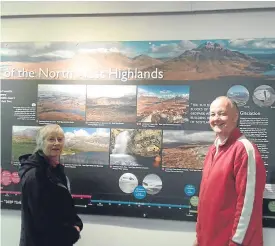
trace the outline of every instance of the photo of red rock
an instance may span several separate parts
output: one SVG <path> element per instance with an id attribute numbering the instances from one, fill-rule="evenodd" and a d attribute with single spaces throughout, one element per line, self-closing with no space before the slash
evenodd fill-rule
<path id="1" fill-rule="evenodd" d="M 189 86 L 181 85 L 170 86 L 162 85 L 144 85 L 142 86 L 138 86 L 137 109 L 137 121 L 140 122 L 158 124 L 181 124 L 188 121 L 188 117 L 187 116 L 189 108 Z"/>
<path id="2" fill-rule="evenodd" d="M 103 85 L 99 86 L 95 85 L 87 85 L 87 93 L 86 116 L 86 121 L 101 122 L 114 122 L 118 123 L 123 122 L 136 122 L 136 86 L 130 85 Z"/>
<path id="3" fill-rule="evenodd" d="M 202 169 L 204 160 L 209 147 L 214 143 L 215 137 L 215 133 L 212 131 L 207 131 L 175 130 L 163 130 L 163 138 L 162 161 L 162 167 L 165 168 L 195 169 Z"/>
<path id="4" fill-rule="evenodd" d="M 59 120 L 66 121 L 85 121 L 85 113 L 86 91 L 86 85 L 50 84 L 38 84 L 38 102 L 37 109 L 38 119 L 42 121 L 55 121 Z"/>

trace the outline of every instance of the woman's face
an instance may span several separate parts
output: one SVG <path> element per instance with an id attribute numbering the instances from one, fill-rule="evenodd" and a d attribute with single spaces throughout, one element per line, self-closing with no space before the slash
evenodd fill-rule
<path id="1" fill-rule="evenodd" d="M 51 157 L 57 157 L 61 155 L 64 145 L 64 135 L 60 133 L 52 133 L 48 135 L 45 140 L 44 145 L 43 151 L 46 156 Z"/>

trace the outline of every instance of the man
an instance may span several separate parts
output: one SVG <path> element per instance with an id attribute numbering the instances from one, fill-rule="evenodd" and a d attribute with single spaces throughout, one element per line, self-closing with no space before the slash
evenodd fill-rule
<path id="1" fill-rule="evenodd" d="M 244 137 L 238 127 L 239 112 L 236 104 L 227 97 L 222 96 L 215 99 L 210 106 L 210 115 L 209 122 L 212 129 L 216 134 L 216 139 L 214 143 L 210 148 L 205 159 L 199 198 L 197 226 L 196 226 L 197 238 L 194 243 L 194 246 L 235 246 L 239 245 L 248 246 L 263 246 L 262 221 L 262 214 L 263 194 L 266 181 L 266 172 L 262 158 L 256 146 Z"/>

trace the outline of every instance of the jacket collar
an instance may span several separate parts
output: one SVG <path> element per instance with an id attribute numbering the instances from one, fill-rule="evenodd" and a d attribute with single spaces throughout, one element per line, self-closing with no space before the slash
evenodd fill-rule
<path id="1" fill-rule="evenodd" d="M 50 164 L 48 159 L 42 151 L 38 151 L 37 154 L 42 161 L 41 164 L 43 165 L 45 172 L 46 170 L 46 175 L 50 182 L 51 182 L 63 188 L 67 189 L 67 187 L 63 185 L 61 181 L 54 175 L 53 174 L 53 170 L 64 172 L 64 166 L 60 164 L 53 168 Z"/>
<path id="2" fill-rule="evenodd" d="M 220 142 L 219 138 L 217 136 L 214 142 L 214 146 L 217 147 L 221 146 L 225 146 L 229 145 L 234 142 L 243 135 L 240 130 L 239 128 L 235 128 L 231 133 L 230 136 L 221 143 Z"/>

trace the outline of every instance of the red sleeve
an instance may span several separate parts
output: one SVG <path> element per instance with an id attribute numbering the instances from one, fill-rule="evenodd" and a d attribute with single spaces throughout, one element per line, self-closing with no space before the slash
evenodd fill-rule
<path id="1" fill-rule="evenodd" d="M 200 242 L 201 234 L 200 217 L 200 213 L 201 199 L 202 191 L 204 187 L 204 178 L 205 170 L 207 167 L 208 160 L 209 158 L 212 159 L 213 145 L 208 149 L 208 151 L 204 161 L 202 175 L 201 182 L 200 186 L 199 199 L 197 210 L 198 213 L 197 214 L 196 231 L 196 238 L 199 245 Z M 215 151 L 215 148 L 214 149 Z"/>
<path id="2" fill-rule="evenodd" d="M 262 229 L 262 211 L 263 195 L 266 179 L 266 173 L 263 161 L 257 149 L 246 139 L 242 139 L 241 141 L 244 145 L 244 149 L 237 159 L 234 165 L 235 186 L 237 194 L 237 201 L 234 222 L 232 233 L 231 241 L 228 246 L 249 245 L 254 234 L 255 230 Z"/>
<path id="3" fill-rule="evenodd" d="M 196 236 L 197 242 L 201 241 L 199 239 L 200 234 L 200 230 L 199 217 L 197 217 L 196 230 Z"/>

